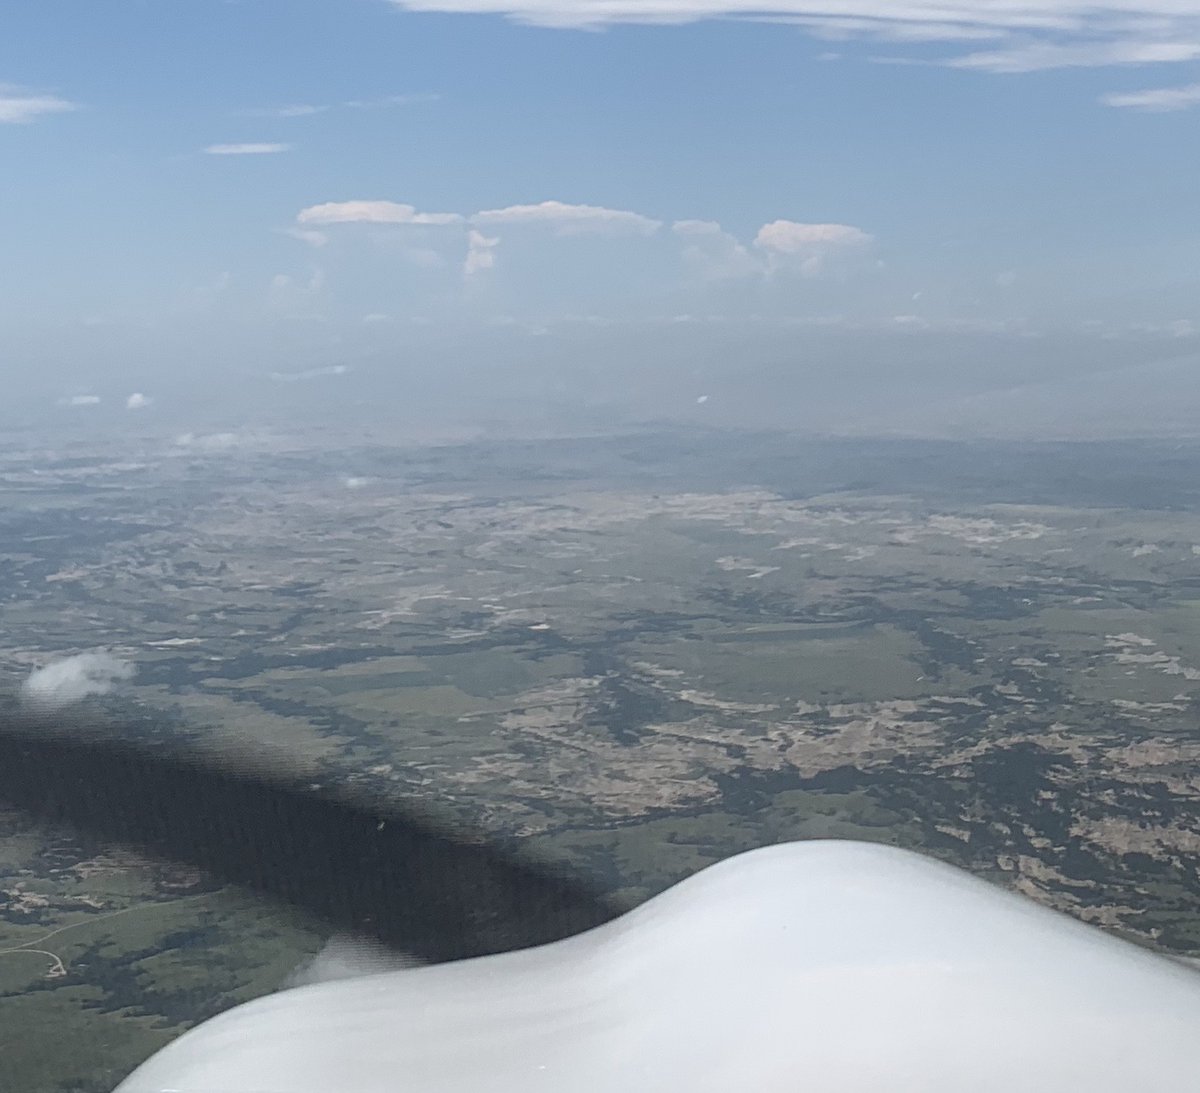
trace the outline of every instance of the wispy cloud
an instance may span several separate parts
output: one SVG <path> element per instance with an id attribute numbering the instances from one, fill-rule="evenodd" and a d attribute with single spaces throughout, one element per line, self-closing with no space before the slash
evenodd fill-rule
<path id="1" fill-rule="evenodd" d="M 1121 93 L 1111 93 L 1101 96 L 1100 101 L 1107 106 L 1151 112 L 1169 112 L 1183 110 L 1200 105 L 1200 82 L 1178 87 L 1150 89 Z"/>
<path id="2" fill-rule="evenodd" d="M 327 234 L 319 230 L 294 227 L 282 229 L 284 234 L 315 247 L 324 247 L 330 239 Z"/>
<path id="3" fill-rule="evenodd" d="M 34 670 L 21 686 L 21 700 L 28 707 L 42 711 L 56 711 L 72 705 L 91 695 L 108 694 L 118 682 L 131 679 L 134 674 L 134 666 L 108 652 L 102 651 L 75 655 Z"/>
<path id="4" fill-rule="evenodd" d="M 298 103 L 272 107 L 249 108 L 238 112 L 243 116 L 251 117 L 280 118 L 284 119 L 311 116 L 328 111 L 331 106 L 324 104 L 313 104 Z"/>
<path id="5" fill-rule="evenodd" d="M 975 52 L 945 62 L 951 67 L 1007 74 L 1017 74 L 1064 68 L 1102 67 L 1186 62 L 1200 58 L 1200 26 L 1192 39 L 1135 38 L 1116 40 L 1087 40 L 1072 42 L 1056 42 L 1034 41 L 999 50 Z"/>
<path id="6" fill-rule="evenodd" d="M 102 400 L 99 396 L 92 394 L 76 394 L 59 400 L 60 404 L 75 407 L 92 406 L 100 404 Z"/>
<path id="7" fill-rule="evenodd" d="M 27 124 L 47 115 L 69 112 L 77 109 L 77 104 L 55 96 L 31 93 L 10 85 L 0 84 L 0 124 Z"/>
<path id="8" fill-rule="evenodd" d="M 248 142 L 244 143 L 220 143 L 210 145 L 203 149 L 205 154 L 219 156 L 266 155 L 286 152 L 290 150 L 292 146 L 286 143 L 268 142 Z"/>
<path id="9" fill-rule="evenodd" d="M 408 106 L 438 101 L 441 97 L 437 92 L 415 92 L 388 95 L 372 98 L 346 100 L 339 103 L 295 103 L 276 106 L 249 108 L 238 112 L 241 116 L 288 119 L 312 116 L 339 109 L 369 110 Z"/>
<path id="10" fill-rule="evenodd" d="M 957 43 L 993 39 L 1006 42 L 1002 49 L 945 58 L 959 67 L 1006 73 L 1029 72 L 1044 68 L 1178 62 L 1191 60 L 1200 37 L 1200 10 L 1194 0 L 1002 0 L 908 0 L 900 5 L 891 0 L 392 0 L 398 6 L 413 11 L 496 14 L 518 21 L 552 27 L 591 27 L 622 23 L 685 23 L 708 19 L 738 19 L 792 23 L 825 40 L 862 38 L 900 43 Z"/>
<path id="11" fill-rule="evenodd" d="M 351 100 L 345 101 L 341 105 L 350 109 L 385 109 L 391 107 L 399 107 L 439 101 L 441 97 L 439 93 L 429 92 L 395 94 L 374 98 Z"/>

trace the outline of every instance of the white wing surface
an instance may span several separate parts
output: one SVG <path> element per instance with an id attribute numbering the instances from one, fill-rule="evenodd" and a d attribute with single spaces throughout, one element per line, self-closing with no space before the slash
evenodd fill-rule
<path id="1" fill-rule="evenodd" d="M 293 989 L 236 1008 L 194 1029 L 153 1057 L 120 1086 L 118 1093 L 803 1093 L 1163 1093 L 1200 1086 L 1200 974 L 924 857 L 884 846 L 820 840 L 755 850 L 711 867 L 605 927 L 538 949 Z"/>

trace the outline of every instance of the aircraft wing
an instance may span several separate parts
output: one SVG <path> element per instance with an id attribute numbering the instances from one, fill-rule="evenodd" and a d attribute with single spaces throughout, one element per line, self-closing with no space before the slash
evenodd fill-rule
<path id="1" fill-rule="evenodd" d="M 709 868 L 629 913 L 574 938 L 516 952 L 293 989 L 240 1006 L 188 1032 L 136 1070 L 117 1093 L 631 1093 L 965 1093 L 1156 1093 L 1194 1087 L 1200 1074 L 1200 974 L 920 855 L 871 844 L 822 841 L 781 845 L 744 854 Z"/>

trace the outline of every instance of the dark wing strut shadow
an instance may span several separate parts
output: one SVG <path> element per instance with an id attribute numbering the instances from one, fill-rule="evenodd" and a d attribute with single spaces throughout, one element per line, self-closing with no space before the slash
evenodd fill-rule
<path id="1" fill-rule="evenodd" d="M 94 843 L 127 844 L 151 855 L 192 865 L 218 878 L 313 913 L 335 929 L 373 938 L 430 963 L 509 951 L 559 940 L 615 918 L 623 909 L 590 884 L 517 849 L 484 839 L 479 832 L 438 822 L 418 806 L 369 803 L 268 771 L 265 763 L 235 765 L 178 744 L 135 740 L 80 716 L 0 713 L 0 805 L 15 806 L 41 821 L 74 828 Z"/>

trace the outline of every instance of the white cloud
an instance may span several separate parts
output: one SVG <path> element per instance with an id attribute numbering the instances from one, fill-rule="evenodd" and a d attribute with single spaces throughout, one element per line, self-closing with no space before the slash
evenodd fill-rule
<path id="1" fill-rule="evenodd" d="M 75 407 L 92 406 L 100 404 L 102 400 L 99 396 L 92 394 L 77 394 L 59 400 L 61 404 Z"/>
<path id="2" fill-rule="evenodd" d="M 277 154 L 291 150 L 291 144 L 271 142 L 249 142 L 247 143 L 230 143 L 212 144 L 203 149 L 204 154 L 222 156 L 259 155 Z"/>
<path id="3" fill-rule="evenodd" d="M 765 225 L 759 230 L 754 241 L 756 246 L 769 250 L 792 254 L 806 253 L 816 247 L 834 247 L 862 245 L 872 241 L 872 237 L 857 227 L 834 223 L 803 223 L 780 219 Z"/>
<path id="4" fill-rule="evenodd" d="M 340 108 L 366 110 L 405 106 L 438 101 L 441 95 L 430 92 L 394 94 L 372 99 L 349 100 L 336 104 L 324 103 L 320 104 L 300 103 L 271 107 L 246 109 L 239 112 L 242 116 L 280 118 L 285 119 L 312 116 Z"/>
<path id="5" fill-rule="evenodd" d="M 343 202 L 327 202 L 302 209 L 297 216 L 297 223 L 304 224 L 370 223 L 433 226 L 462 223 L 463 217 L 455 213 L 429 213 L 419 212 L 411 205 L 384 200 L 352 200 Z"/>
<path id="6" fill-rule="evenodd" d="M 129 395 L 126 401 L 126 408 L 129 410 L 136 410 L 144 408 L 150 405 L 153 400 L 140 392 L 134 392 Z"/>
<path id="7" fill-rule="evenodd" d="M 0 124 L 25 124 L 47 115 L 72 111 L 78 108 L 75 103 L 53 96 L 32 94 L 10 85 L 0 84 Z"/>
<path id="8" fill-rule="evenodd" d="M 297 213 L 296 226 L 285 231 L 318 247 L 327 241 L 326 228 L 340 224 L 450 226 L 463 233 L 466 250 L 461 271 L 468 281 L 495 267 L 503 228 L 541 228 L 558 237 L 593 235 L 645 237 L 659 233 L 664 222 L 631 210 L 553 200 L 488 209 L 472 214 L 419 212 L 414 205 L 387 200 L 354 200 L 311 205 Z M 863 249 L 874 240 L 860 228 L 840 223 L 807 223 L 781 219 L 762 226 L 750 247 L 722 228 L 716 220 L 682 219 L 673 222 L 669 230 L 678 243 L 683 264 L 698 278 L 709 281 L 761 276 L 783 267 L 798 268 L 807 275 L 820 274 L 833 256 Z M 445 251 L 426 246 L 399 251 L 408 261 L 431 268 L 445 264 Z M 279 273 L 272 284 L 273 293 L 285 295 L 295 288 L 292 277 Z"/>
<path id="9" fill-rule="evenodd" d="M 600 233 L 631 233 L 649 235 L 661 228 L 661 222 L 634 212 L 589 205 L 564 203 L 559 201 L 550 200 L 535 204 L 517 205 L 478 212 L 470 219 L 476 224 L 484 226 L 523 224 L 544 224 L 553 228 L 557 234 L 566 235 Z"/>
<path id="10" fill-rule="evenodd" d="M 1100 101 L 1107 106 L 1153 112 L 1168 112 L 1181 110 L 1200 105 L 1200 82 L 1179 87 L 1151 89 L 1122 93 L 1112 93 L 1101 96 Z"/>
<path id="11" fill-rule="evenodd" d="M 1016 74 L 1071 67 L 1092 67 L 1184 62 L 1200 58 L 1200 25 L 1191 39 L 1161 39 L 1087 40 L 1075 42 L 1033 41 L 1008 49 L 971 53 L 945 62 L 952 67 L 1008 74 Z"/>
<path id="12" fill-rule="evenodd" d="M 955 58 L 960 66 L 1000 72 L 1025 72 L 1047 67 L 1167 62 L 1190 59 L 1200 38 L 1200 10 L 1194 0 L 907 0 L 901 5 L 892 0 L 392 0 L 397 6 L 416 11 L 501 14 L 518 21 L 554 27 L 594 26 L 619 23 L 686 23 L 706 19 L 740 19 L 794 23 L 823 39 L 867 38 L 897 42 L 958 42 L 992 38 L 1011 40 L 1013 48 Z"/>
<path id="13" fill-rule="evenodd" d="M 485 270 L 493 268 L 495 261 L 494 249 L 499 243 L 498 237 L 488 237 L 477 230 L 473 229 L 468 232 L 468 249 L 463 268 L 464 276 L 470 277 Z"/>
<path id="14" fill-rule="evenodd" d="M 803 223 L 781 219 L 764 225 L 757 233 L 753 244 L 767 255 L 771 269 L 796 268 L 806 276 L 816 276 L 823 272 L 830 259 L 836 255 L 859 250 L 872 242 L 874 238 L 857 227 L 835 223 Z"/>
<path id="15" fill-rule="evenodd" d="M 21 686 L 21 700 L 28 707 L 42 711 L 55 711 L 76 703 L 90 695 L 108 694 L 117 682 L 131 679 L 134 674 L 134 666 L 107 652 L 93 652 L 75 655 L 34 670 Z"/>
<path id="16" fill-rule="evenodd" d="M 365 488 L 370 482 L 370 478 L 359 476 L 346 476 L 343 480 L 343 484 L 345 488 L 353 491 Z"/>
<path id="17" fill-rule="evenodd" d="M 814 16 L 780 15 L 749 16 L 753 21 L 788 24 L 805 28 L 821 40 L 842 41 L 859 38 L 898 43 L 954 42 L 992 40 L 1006 37 L 1009 32 L 1006 27 L 950 21 L 941 22 L 931 19 L 906 18 L 904 13 L 893 10 L 888 19 L 830 14 Z M 817 57 L 823 61 L 841 59 L 842 54 L 826 52 Z"/>
<path id="18" fill-rule="evenodd" d="M 284 234 L 315 247 L 324 247 L 330 239 L 327 234 L 318 230 L 298 228 L 293 228 L 284 229 Z"/>
<path id="19" fill-rule="evenodd" d="M 325 112 L 331 108 L 327 105 L 309 104 L 298 103 L 275 107 L 253 108 L 239 112 L 244 116 L 257 117 L 290 118 L 310 116 Z"/>

